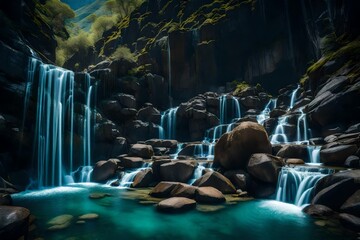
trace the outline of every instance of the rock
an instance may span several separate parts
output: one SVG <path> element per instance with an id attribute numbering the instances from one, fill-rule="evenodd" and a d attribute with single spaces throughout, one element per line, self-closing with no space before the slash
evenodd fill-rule
<path id="1" fill-rule="evenodd" d="M 141 157 L 146 159 L 150 159 L 154 154 L 154 152 L 152 146 L 143 144 L 134 144 L 130 149 L 129 154 L 130 156 L 134 156 Z"/>
<path id="2" fill-rule="evenodd" d="M 158 110 L 152 106 L 148 106 L 143 108 L 142 108 L 138 111 L 137 118 L 142 121 L 145 122 L 152 122 L 156 124 L 160 125 L 161 121 L 161 115 L 159 111 L 160 110 Z"/>
<path id="3" fill-rule="evenodd" d="M 70 222 L 73 218 L 73 216 L 68 214 L 63 214 L 65 215 L 60 215 L 56 217 L 53 218 L 47 222 L 47 224 L 52 225 L 61 225 L 67 222 Z"/>
<path id="4" fill-rule="evenodd" d="M 196 207 L 196 201 L 188 198 L 180 197 L 174 197 L 167 199 L 160 202 L 157 206 L 157 210 L 163 212 L 180 212 L 190 210 Z"/>
<path id="5" fill-rule="evenodd" d="M 119 102 L 122 106 L 122 107 L 127 108 L 136 108 L 136 100 L 134 96 L 128 94 L 120 93 L 113 96 L 113 98 Z"/>
<path id="6" fill-rule="evenodd" d="M 357 190 L 354 194 L 349 197 L 341 207 L 340 210 L 342 212 L 348 213 L 354 215 L 358 217 L 360 217 L 360 190 Z"/>
<path id="7" fill-rule="evenodd" d="M 356 183 L 354 179 L 345 179 L 341 181 L 331 185 L 323 189 L 315 195 L 312 201 L 312 204 L 319 204 L 327 206 L 334 210 L 338 210 L 351 195 L 358 189 L 359 189 L 360 185 Z"/>
<path id="8" fill-rule="evenodd" d="M 271 111 L 270 114 L 270 118 L 277 118 L 287 113 L 287 111 L 282 109 L 275 109 Z"/>
<path id="9" fill-rule="evenodd" d="M 252 196 L 256 198 L 267 198 L 272 197 L 276 190 L 276 185 L 272 183 L 266 183 L 261 181 L 255 180 L 257 179 L 252 179 L 251 183 L 250 181 L 250 186 L 248 186 L 248 190 L 251 195 Z"/>
<path id="10" fill-rule="evenodd" d="M 329 164 L 343 165 L 346 159 L 350 156 L 354 154 L 355 154 L 358 149 L 356 145 L 340 145 L 342 146 L 338 146 L 326 149 L 320 151 L 320 158 L 322 163 Z"/>
<path id="11" fill-rule="evenodd" d="M 360 123 L 356 123 L 358 124 L 355 124 L 349 127 L 345 132 L 346 133 L 359 133 L 360 131 Z"/>
<path id="12" fill-rule="evenodd" d="M 286 164 L 291 165 L 289 164 L 297 165 L 301 165 L 305 164 L 304 160 L 296 158 L 290 158 L 286 159 Z"/>
<path id="13" fill-rule="evenodd" d="M 358 156 L 352 155 L 348 157 L 345 161 L 344 165 L 348 167 L 355 168 L 359 168 L 360 166 L 360 158 Z"/>
<path id="14" fill-rule="evenodd" d="M 306 145 L 296 145 L 292 144 L 290 145 L 286 145 L 282 147 L 276 155 L 277 156 L 284 158 L 290 158 L 305 159 L 305 160 L 309 159 L 309 155 L 308 150 Z"/>
<path id="15" fill-rule="evenodd" d="M 208 186 L 213 187 L 225 194 L 233 193 L 237 192 L 234 186 L 228 178 L 217 172 L 208 172 L 198 179 L 192 185 L 200 187 L 204 187 Z"/>
<path id="16" fill-rule="evenodd" d="M 302 211 L 307 214 L 313 217 L 320 218 L 332 216 L 336 213 L 333 210 L 326 206 L 317 204 L 315 205 L 309 205 L 305 207 L 304 207 Z"/>
<path id="17" fill-rule="evenodd" d="M 247 190 L 248 186 L 250 182 L 250 175 L 246 172 L 243 170 L 231 170 L 230 171 L 226 171 L 223 175 L 229 179 L 232 182 L 236 188 L 236 189 L 240 189 L 244 191 Z"/>
<path id="18" fill-rule="evenodd" d="M 344 227 L 352 230 L 358 232 L 360 228 L 360 218 L 346 213 L 340 213 L 338 217 L 340 222 Z"/>
<path id="19" fill-rule="evenodd" d="M 191 198 L 191 199 L 195 198 L 195 192 L 197 188 L 197 187 L 182 183 L 178 183 L 180 184 L 176 185 L 174 189 L 170 192 L 171 197 L 182 197 Z"/>
<path id="20" fill-rule="evenodd" d="M 150 139 L 145 142 L 145 144 L 150 145 L 154 148 L 156 147 L 159 148 L 176 148 L 178 144 L 177 140 L 170 140 L 154 139 Z"/>
<path id="21" fill-rule="evenodd" d="M 95 125 L 95 137 L 97 141 L 104 142 L 112 142 L 118 137 L 120 137 L 120 132 L 118 128 L 113 122 L 109 121 L 106 122 L 102 123 L 100 123 Z"/>
<path id="22" fill-rule="evenodd" d="M 120 161 L 119 166 L 126 168 L 140 168 L 144 165 L 145 161 L 144 162 L 143 158 L 137 157 L 120 157 Z"/>
<path id="23" fill-rule="evenodd" d="M 278 157 L 273 156 L 269 154 L 264 154 L 258 153 L 260 154 L 253 154 L 250 159 L 247 168 L 248 172 L 254 177 L 264 182 L 276 184 L 278 179 L 278 174 L 282 166 L 284 166 L 284 163 L 282 159 Z"/>
<path id="24" fill-rule="evenodd" d="M 217 204 L 225 202 L 226 200 L 223 194 L 217 189 L 213 187 L 199 187 L 198 189 L 197 187 L 195 198 L 198 203 L 211 204 Z"/>
<path id="25" fill-rule="evenodd" d="M 90 199 L 99 199 L 104 198 L 108 196 L 112 196 L 110 194 L 106 193 L 91 193 L 89 196 Z"/>
<path id="26" fill-rule="evenodd" d="M 0 206 L 5 205 L 12 205 L 12 199 L 10 194 L 2 193 L 0 193 Z"/>
<path id="27" fill-rule="evenodd" d="M 162 164 L 160 167 L 160 175 L 162 180 L 167 181 L 172 181 L 183 182 L 185 183 L 189 181 L 193 175 L 195 170 L 195 165 L 193 162 L 189 161 L 171 161 L 173 162 Z"/>
<path id="28" fill-rule="evenodd" d="M 246 167 L 250 156 L 254 153 L 271 153 L 272 149 L 266 132 L 263 126 L 257 123 L 249 122 L 242 122 L 240 125 L 230 132 L 223 135 L 215 145 L 215 149 L 214 164 L 222 167 L 226 169 L 237 169 Z"/>
<path id="29" fill-rule="evenodd" d="M 154 180 L 153 176 L 153 172 L 151 168 L 146 168 L 148 169 L 141 170 L 141 171 L 137 173 L 131 186 L 134 188 L 149 187 Z"/>
<path id="30" fill-rule="evenodd" d="M 152 191 L 148 194 L 154 197 L 160 198 L 164 198 L 172 196 L 171 195 L 172 190 L 179 184 L 181 183 L 177 182 L 167 182 L 163 181 L 159 183 L 151 190 Z"/>
<path id="31" fill-rule="evenodd" d="M 151 167 L 153 171 L 154 178 L 158 180 L 161 179 L 160 170 L 160 166 L 163 164 L 172 162 L 172 160 L 168 159 L 159 159 L 161 160 L 157 160 L 153 161 L 153 162 Z"/>
<path id="32" fill-rule="evenodd" d="M 28 209 L 20 207 L 8 206 L 0 206 L 0 239 L 8 240 L 21 238 L 19 237 L 23 236 L 27 240 L 29 223 L 30 212 Z"/>
<path id="33" fill-rule="evenodd" d="M 110 159 L 106 161 L 100 161 L 96 163 L 91 176 L 92 181 L 96 182 L 100 182 L 104 181 L 108 179 L 114 175 L 116 171 L 118 166 L 117 163 L 117 159 Z"/>
<path id="34" fill-rule="evenodd" d="M 87 213 L 89 214 L 85 214 L 78 217 L 79 220 L 91 220 L 98 219 L 99 217 L 99 215 L 95 213 Z"/>

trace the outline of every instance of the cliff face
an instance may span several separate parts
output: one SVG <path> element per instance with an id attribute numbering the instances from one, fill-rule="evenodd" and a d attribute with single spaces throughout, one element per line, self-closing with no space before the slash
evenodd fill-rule
<path id="1" fill-rule="evenodd" d="M 217 88 L 235 80 L 261 84 L 271 92 L 287 84 L 297 82 L 311 61 L 319 59 L 324 50 L 324 44 L 328 43 L 331 35 L 340 36 L 347 33 L 358 34 L 356 9 L 360 9 L 357 1 L 274 1 L 245 1 L 239 0 L 221 1 L 182 1 L 178 0 L 166 1 L 149 0 L 144 2 L 142 6 L 125 19 L 114 28 L 104 34 L 103 38 L 98 42 L 92 56 L 85 61 L 81 61 L 84 66 L 92 64 L 106 56 L 110 56 L 119 45 L 126 45 L 139 56 L 139 64 L 144 66 L 150 72 L 164 76 L 167 80 L 171 79 L 171 84 L 175 99 L 180 101 L 192 96 L 196 93 Z M 73 68 L 74 63 L 81 57 L 76 55 L 67 63 L 66 67 Z"/>

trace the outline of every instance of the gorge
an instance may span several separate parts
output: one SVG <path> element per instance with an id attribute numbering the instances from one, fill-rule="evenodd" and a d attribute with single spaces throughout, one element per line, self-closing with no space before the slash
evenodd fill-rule
<path id="1" fill-rule="evenodd" d="M 16 0 L 0 4 L 0 189 L 0 239 L 115 239 L 121 236 L 126 239 L 283 239 L 358 239 L 360 235 L 360 100 L 360 44 L 358 22 L 360 5 L 356 0 L 286 1 L 145 0 L 141 1 L 103 0 L 86 1 L 32 0 Z"/>

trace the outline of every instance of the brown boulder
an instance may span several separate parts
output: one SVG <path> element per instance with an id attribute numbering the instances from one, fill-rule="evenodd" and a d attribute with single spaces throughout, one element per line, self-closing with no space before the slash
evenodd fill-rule
<path id="1" fill-rule="evenodd" d="M 290 158 L 286 159 L 286 164 L 291 165 L 289 164 L 297 165 L 301 165 L 305 164 L 304 160 L 296 158 Z"/>
<path id="2" fill-rule="evenodd" d="M 351 195 L 341 207 L 340 210 L 342 212 L 349 213 L 354 215 L 360 217 L 360 190 L 358 190 L 352 195 Z"/>
<path id="3" fill-rule="evenodd" d="M 250 159 L 248 164 L 247 169 L 250 174 L 251 175 L 257 179 L 267 183 L 273 183 L 273 184 L 277 183 L 278 178 L 278 174 L 282 166 L 284 166 L 284 163 L 282 159 L 278 157 L 272 156 L 273 155 L 258 153 L 260 154 L 253 154 Z"/>
<path id="4" fill-rule="evenodd" d="M 154 197 L 163 198 L 170 197 L 171 195 L 172 190 L 179 184 L 181 183 L 177 182 L 166 182 L 165 181 L 158 183 L 152 190 L 152 191 L 148 194 Z"/>
<path id="5" fill-rule="evenodd" d="M 28 209 L 20 207 L 8 206 L 0 206 L 0 239 L 5 240 L 18 239 L 24 235 L 24 239 L 27 239 L 28 233 L 29 222 L 30 212 Z"/>
<path id="6" fill-rule="evenodd" d="M 159 202 L 156 208 L 158 211 L 165 212 L 180 212 L 190 210 L 196 207 L 196 201 L 188 198 L 182 197 L 173 197 Z"/>
<path id="7" fill-rule="evenodd" d="M 175 188 L 171 191 L 170 195 L 173 197 L 180 197 L 193 198 L 191 199 L 195 198 L 195 192 L 197 188 L 197 187 L 182 183 L 179 183 L 179 184 L 175 186 Z"/>
<path id="8" fill-rule="evenodd" d="M 305 207 L 304 207 L 302 211 L 307 214 L 313 217 L 319 218 L 328 217 L 334 215 L 335 213 L 333 210 L 326 206 L 317 204 L 315 205 L 309 205 Z"/>
<path id="9" fill-rule="evenodd" d="M 151 145 L 141 144 L 135 144 L 130 148 L 129 155 L 130 156 L 135 156 L 140 157 L 146 159 L 150 159 L 154 154 L 154 153 L 153 149 Z"/>
<path id="10" fill-rule="evenodd" d="M 189 161 L 171 161 L 173 162 L 162 164 L 160 167 L 160 171 L 161 179 L 165 181 L 172 181 L 183 182 L 185 183 L 189 181 L 193 175 L 195 169 L 195 165 L 193 162 Z"/>
<path id="11" fill-rule="evenodd" d="M 217 204 L 225 202 L 226 200 L 223 194 L 217 189 L 213 187 L 199 187 L 196 191 L 196 193 L 195 198 L 197 202 L 207 204 Z"/>
<path id="12" fill-rule="evenodd" d="M 358 149 L 356 145 L 341 145 L 339 146 L 338 146 L 326 149 L 320 151 L 320 159 L 322 163 L 328 164 L 343 165 L 348 157 L 355 154 L 356 153 Z"/>
<path id="13" fill-rule="evenodd" d="M 225 194 L 231 193 L 235 193 L 236 189 L 229 179 L 217 172 L 208 172 L 198 179 L 193 183 L 194 186 L 203 187 L 208 186 L 213 187 Z"/>
<path id="14" fill-rule="evenodd" d="M 160 179 L 161 178 L 160 173 L 160 166 L 163 164 L 172 162 L 172 160 L 168 159 L 160 159 L 158 160 L 154 160 L 151 166 L 151 167 L 153 171 L 154 176 L 156 179 Z"/>
<path id="15" fill-rule="evenodd" d="M 145 162 L 143 159 L 144 158 L 136 157 L 121 157 L 120 160 L 119 166 L 123 167 L 124 168 L 141 168 Z"/>
<path id="16" fill-rule="evenodd" d="M 257 153 L 271 153 L 272 149 L 271 145 L 268 139 L 268 136 L 263 126 L 257 123 L 251 122 L 242 122 L 241 124 L 230 132 L 223 135 L 215 145 L 215 149 L 214 164 L 222 167 L 226 169 L 237 169 L 246 167 L 249 159 L 252 154 Z"/>
<path id="17" fill-rule="evenodd" d="M 110 159 L 106 161 L 100 161 L 96 163 L 91 176 L 92 181 L 97 182 L 105 181 L 114 175 L 118 167 L 118 160 L 116 159 Z"/>
<path id="18" fill-rule="evenodd" d="M 148 169 L 141 170 L 141 171 L 137 173 L 131 186 L 134 188 L 149 187 L 154 180 L 153 176 L 153 172 L 151 168 L 146 168 Z"/>

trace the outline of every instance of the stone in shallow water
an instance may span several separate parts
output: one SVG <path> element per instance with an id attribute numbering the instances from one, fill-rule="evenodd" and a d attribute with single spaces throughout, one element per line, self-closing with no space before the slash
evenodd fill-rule
<path id="1" fill-rule="evenodd" d="M 163 212 L 179 212 L 186 211 L 192 209 L 196 207 L 196 201 L 188 198 L 180 197 L 173 197 L 168 199 L 167 199 L 160 202 L 157 206 L 157 210 Z"/>
<path id="2" fill-rule="evenodd" d="M 28 231 L 29 220 L 30 212 L 28 209 L 20 207 L 6 206 L 0 206 L 0 239 L 17 239 L 21 237 L 22 235 L 26 235 Z"/>
<path id="3" fill-rule="evenodd" d="M 69 222 L 73 219 L 73 216 L 68 214 L 63 214 L 65 215 L 60 215 L 48 221 L 48 224 L 51 225 L 62 225 Z"/>
<path id="4" fill-rule="evenodd" d="M 198 206 L 197 204 L 196 210 L 200 211 L 201 212 L 213 212 L 218 211 L 225 208 L 225 206 L 221 205 L 207 205 L 199 204 Z"/>
<path id="5" fill-rule="evenodd" d="M 230 180 L 221 174 L 217 172 L 208 172 L 198 179 L 192 184 L 195 186 L 204 187 L 209 186 L 213 187 L 225 194 L 231 193 L 235 193 L 236 191 L 235 187 L 233 185 Z"/>
<path id="6" fill-rule="evenodd" d="M 85 214 L 78 217 L 79 220 L 91 220 L 98 219 L 99 217 L 99 215 L 95 213 L 87 213 L 89 214 Z"/>
<path id="7" fill-rule="evenodd" d="M 199 187 L 196 191 L 196 196 L 195 198 L 197 202 L 202 203 L 213 204 L 217 204 L 225 202 L 226 200 L 223 194 L 217 189 L 213 187 Z"/>
<path id="8" fill-rule="evenodd" d="M 111 194 L 105 193 L 91 193 L 89 196 L 90 199 L 99 199 L 104 198 L 110 196 L 111 196 Z"/>

